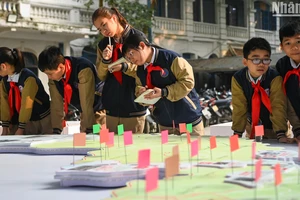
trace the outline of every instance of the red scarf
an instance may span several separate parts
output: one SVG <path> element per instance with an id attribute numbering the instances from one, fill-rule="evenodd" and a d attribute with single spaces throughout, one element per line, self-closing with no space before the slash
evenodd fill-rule
<path id="1" fill-rule="evenodd" d="M 270 100 L 267 94 L 264 89 L 260 86 L 260 80 L 258 80 L 257 84 L 253 84 L 255 83 L 251 82 L 254 92 L 252 98 L 252 129 L 250 137 L 250 139 L 254 139 L 255 135 L 255 126 L 258 125 L 260 113 L 260 109 L 261 101 L 269 111 L 271 114 L 272 112 L 272 110 Z"/>
<path id="2" fill-rule="evenodd" d="M 118 56 L 119 54 L 118 50 L 120 49 L 121 51 L 122 45 L 123 44 L 117 43 L 116 43 L 114 48 L 113 51 L 112 58 L 112 62 L 116 62 L 114 61 L 118 60 Z M 122 84 L 122 72 L 120 71 L 117 71 L 113 72 L 113 74 L 118 82 L 121 84 Z"/>
<path id="3" fill-rule="evenodd" d="M 161 73 L 163 73 L 163 69 L 161 67 L 157 66 L 153 66 L 153 64 L 151 63 L 147 66 L 146 70 L 147 68 L 147 77 L 146 84 L 148 88 L 148 89 L 152 89 L 155 87 L 152 85 L 151 78 L 151 72 L 154 71 L 161 71 Z"/>
<path id="4" fill-rule="evenodd" d="M 72 96 L 72 88 L 70 84 L 68 83 L 70 78 L 71 72 L 71 64 L 69 60 L 65 59 L 65 80 L 63 77 L 62 81 L 64 85 L 64 111 L 66 116 L 68 113 L 68 105 L 70 104 Z M 63 119 L 63 127 L 65 127 L 65 122 Z"/>
<path id="5" fill-rule="evenodd" d="M 287 72 L 284 78 L 283 84 L 283 88 L 285 95 L 286 93 L 286 83 L 289 77 L 293 74 L 297 76 L 298 76 L 298 81 L 300 85 L 299 78 L 300 80 L 300 68 L 299 66 L 296 70 L 294 67 L 294 69 Z"/>
<path id="6" fill-rule="evenodd" d="M 14 114 L 14 104 L 16 109 L 16 110 L 19 114 L 21 106 L 21 98 L 20 91 L 18 87 L 15 82 L 10 82 L 10 88 L 9 92 L 8 99 L 10 110 L 10 116 L 12 117 Z M 14 100 L 15 98 L 15 102 Z"/>

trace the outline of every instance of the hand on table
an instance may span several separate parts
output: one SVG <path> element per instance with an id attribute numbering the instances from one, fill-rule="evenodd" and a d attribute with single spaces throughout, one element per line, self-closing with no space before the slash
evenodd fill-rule
<path id="1" fill-rule="evenodd" d="M 290 144 L 295 142 L 295 140 L 296 139 L 292 138 L 283 137 L 279 139 L 279 142 L 282 143 L 289 143 Z"/>
<path id="2" fill-rule="evenodd" d="M 23 135 L 24 133 L 24 129 L 22 129 L 18 128 L 15 134 L 16 135 Z"/>

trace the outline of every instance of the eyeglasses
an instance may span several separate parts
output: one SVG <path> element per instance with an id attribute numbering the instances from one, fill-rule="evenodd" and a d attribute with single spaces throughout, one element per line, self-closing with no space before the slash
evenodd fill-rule
<path id="1" fill-rule="evenodd" d="M 125 59 L 132 63 L 131 59 L 134 57 L 134 54 L 132 50 L 130 51 L 126 54 Z"/>
<path id="2" fill-rule="evenodd" d="M 261 63 L 263 63 L 265 65 L 269 65 L 270 64 L 272 60 L 270 59 L 263 59 L 256 58 L 252 59 L 248 59 L 246 60 L 251 60 L 253 64 L 258 65 Z"/>

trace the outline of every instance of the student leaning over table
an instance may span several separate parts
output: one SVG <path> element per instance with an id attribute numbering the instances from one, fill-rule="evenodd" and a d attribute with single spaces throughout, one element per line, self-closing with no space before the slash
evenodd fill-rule
<path id="1" fill-rule="evenodd" d="M 263 38 L 252 38 L 246 42 L 243 48 L 243 60 L 244 68 L 236 72 L 232 78 L 232 103 L 233 107 L 232 124 L 232 131 L 241 137 L 246 128 L 247 137 L 251 139 L 255 139 L 255 126 L 260 125 L 264 125 L 265 138 L 272 139 L 277 138 L 279 142 L 286 143 L 290 143 L 294 140 L 286 137 L 287 129 L 286 98 L 283 93 L 282 86 L 282 79 L 276 70 L 269 67 L 271 60 L 271 48 L 269 43 Z"/>
<path id="2" fill-rule="evenodd" d="M 204 135 L 204 129 L 202 119 L 202 115 L 199 97 L 194 88 L 194 79 L 192 66 L 183 58 L 176 53 L 169 50 L 158 48 L 148 42 L 147 38 L 142 34 L 136 33 L 127 37 L 123 45 L 122 50 L 123 56 L 132 63 L 138 65 L 136 79 L 136 96 L 140 95 L 148 89 L 152 89 L 156 92 L 145 95 L 145 98 L 152 99 L 158 97 L 162 97 L 154 106 L 153 114 L 160 126 L 162 130 L 169 130 L 169 133 L 172 133 L 173 127 L 173 121 L 176 128 L 176 133 L 179 134 L 178 129 L 179 123 L 192 123 L 193 127 L 193 130 L 191 134 L 200 135 Z"/>
<path id="3" fill-rule="evenodd" d="M 279 72 L 283 79 L 283 88 L 285 93 L 287 97 L 287 107 L 288 119 L 290 122 L 294 136 L 300 143 L 300 20 L 295 20 L 287 23 L 281 27 L 279 31 L 280 42 L 281 49 L 285 52 L 286 56 L 277 61 L 276 68 L 278 72 Z"/>
<path id="4" fill-rule="evenodd" d="M 38 64 L 39 69 L 47 75 L 49 79 L 49 87 L 51 99 L 51 116 L 53 133 L 60 134 L 65 125 L 64 117 L 68 112 L 68 105 L 71 104 L 79 110 L 81 115 L 80 127 L 80 131 L 88 133 L 92 133 L 92 126 L 96 123 L 105 124 L 105 116 L 98 114 L 102 111 L 101 90 L 103 84 L 97 76 L 95 66 L 88 60 L 82 57 L 73 57 L 63 56 L 59 48 L 55 46 L 50 46 L 43 50 L 39 55 Z"/>
<path id="5" fill-rule="evenodd" d="M 49 97 L 44 88 L 39 78 L 31 71 L 25 67 L 22 53 L 17 49 L 12 49 L 5 47 L 0 47 L 0 76 L 3 76 L 0 90 L 1 96 L 1 118 L 3 130 L 2 135 L 7 135 L 14 134 L 18 135 L 29 134 L 51 134 L 52 132 L 50 114 L 50 106 Z"/>

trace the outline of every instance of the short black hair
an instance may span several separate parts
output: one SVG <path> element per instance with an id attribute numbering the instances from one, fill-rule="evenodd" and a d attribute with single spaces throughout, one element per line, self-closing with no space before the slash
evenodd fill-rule
<path id="1" fill-rule="evenodd" d="M 55 46 L 50 46 L 45 49 L 39 54 L 38 63 L 38 68 L 43 72 L 46 70 L 55 70 L 57 69 L 59 64 L 65 64 L 65 59 L 59 48 Z"/>
<path id="2" fill-rule="evenodd" d="M 281 27 L 279 31 L 279 37 L 281 44 L 282 42 L 284 37 L 290 37 L 294 36 L 298 34 L 300 34 L 300 20 L 298 19 L 296 20 L 292 20 L 288 22 Z"/>
<path id="3" fill-rule="evenodd" d="M 243 51 L 243 55 L 246 60 L 251 52 L 257 49 L 264 50 L 268 51 L 271 56 L 271 47 L 268 41 L 263 38 L 257 37 L 253 37 L 244 44 Z"/>
<path id="4" fill-rule="evenodd" d="M 149 41 L 143 33 L 139 32 L 132 34 L 127 37 L 124 42 L 122 46 L 122 55 L 125 56 L 125 55 L 129 49 L 138 49 L 140 42 L 144 42 L 147 46 L 151 46 L 150 42 Z"/>

